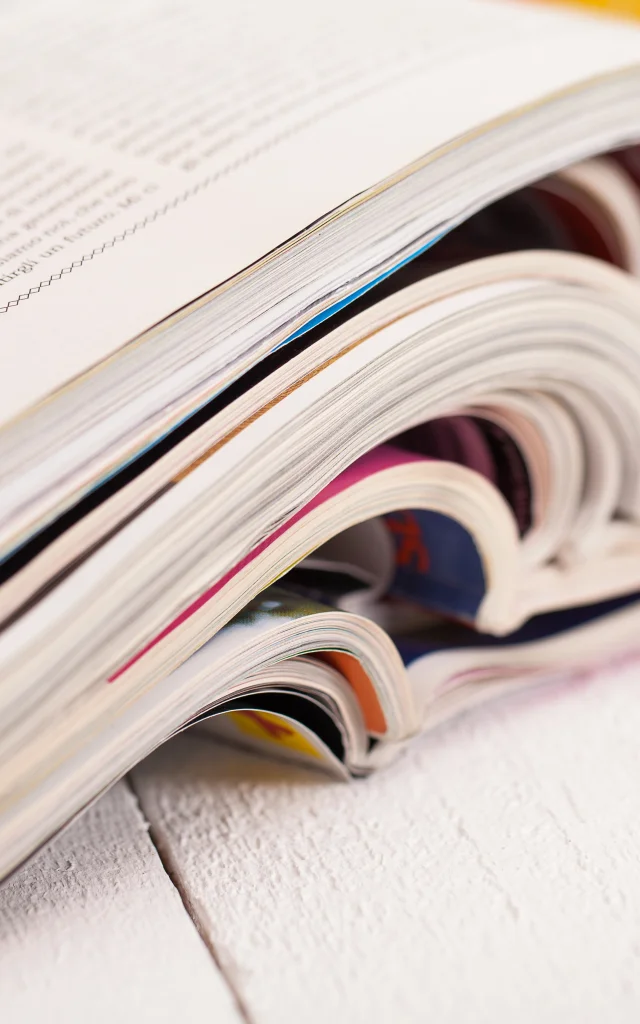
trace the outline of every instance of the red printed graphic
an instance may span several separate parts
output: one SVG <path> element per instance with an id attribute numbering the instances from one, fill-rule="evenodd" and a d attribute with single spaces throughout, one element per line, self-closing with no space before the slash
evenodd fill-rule
<path id="1" fill-rule="evenodd" d="M 295 735 L 294 730 L 286 726 L 275 721 L 273 717 L 258 711 L 250 710 L 243 710 L 236 713 L 252 721 L 255 724 L 271 738 L 277 740 Z"/>
<path id="2" fill-rule="evenodd" d="M 398 566 L 426 573 L 429 568 L 430 561 L 428 551 L 424 543 L 419 523 L 412 511 L 403 511 L 386 516 L 386 522 L 389 529 L 393 534 L 396 542 L 396 562 Z"/>

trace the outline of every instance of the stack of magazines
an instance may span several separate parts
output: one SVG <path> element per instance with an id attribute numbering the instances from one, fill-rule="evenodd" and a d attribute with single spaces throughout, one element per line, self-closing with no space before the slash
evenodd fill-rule
<path id="1" fill-rule="evenodd" d="M 362 776 L 390 762 L 411 738 L 477 703 L 530 683 L 587 671 L 640 650 L 640 147 L 640 27 L 552 7 L 479 0 L 323 0 L 323 4 L 123 0 L 97 5 L 81 0 L 2 5 L 0 86 L 0 877 L 8 874 L 156 746 L 194 722 L 217 742 L 231 742 L 325 769 L 340 778 Z"/>

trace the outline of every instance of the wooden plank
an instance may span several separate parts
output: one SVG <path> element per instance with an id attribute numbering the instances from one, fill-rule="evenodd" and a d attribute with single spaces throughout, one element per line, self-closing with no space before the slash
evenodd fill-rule
<path id="1" fill-rule="evenodd" d="M 237 1024 L 242 1020 L 227 986 L 193 924 L 160 861 L 135 798 L 122 782 L 0 890 L 0 1016 L 4 1024 L 26 1024 L 35 1021 L 93 1024 L 135 1021 L 214 1021 L 221 1024 Z"/>
<path id="2" fill-rule="evenodd" d="M 165 860 L 169 860 L 254 1021 L 264 1024 L 339 1021 L 513 1022 L 635 1022 L 640 1016 L 640 709 L 637 667 L 614 674 L 538 689 L 482 709 L 421 740 L 394 767 L 367 781 L 348 785 L 331 783 L 302 770 L 281 768 L 190 735 L 161 750 L 136 771 L 133 782 Z"/>

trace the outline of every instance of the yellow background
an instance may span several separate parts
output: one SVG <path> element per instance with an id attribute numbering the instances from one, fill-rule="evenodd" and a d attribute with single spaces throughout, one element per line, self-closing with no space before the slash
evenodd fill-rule
<path id="1" fill-rule="evenodd" d="M 609 13 L 614 13 L 622 15 L 640 17 L 640 0 L 564 0 L 564 2 L 587 7 Z"/>

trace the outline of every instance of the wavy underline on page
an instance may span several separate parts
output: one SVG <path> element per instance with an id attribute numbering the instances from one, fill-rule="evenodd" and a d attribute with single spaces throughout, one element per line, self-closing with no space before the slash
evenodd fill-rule
<path id="1" fill-rule="evenodd" d="M 142 219 L 117 234 L 67 266 L 0 307 L 0 313 L 6 313 L 52 284 L 138 232 L 223 178 L 236 171 L 275 147 L 300 133 L 309 127 L 320 122 L 338 111 L 351 105 L 386 88 L 391 82 L 407 80 L 419 72 L 414 69 L 409 75 L 405 72 L 390 76 L 370 87 L 351 94 L 348 98 L 330 105 L 322 111 L 304 119 L 284 131 L 280 132 L 211 175 L 195 184 Z M 200 296 L 194 296 L 194 300 Z"/>

